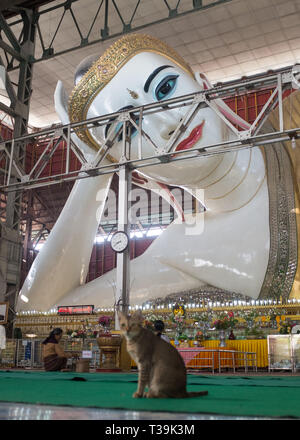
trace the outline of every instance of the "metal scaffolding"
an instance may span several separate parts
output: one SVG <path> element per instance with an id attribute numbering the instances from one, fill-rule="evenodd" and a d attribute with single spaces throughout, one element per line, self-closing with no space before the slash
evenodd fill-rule
<path id="1" fill-rule="evenodd" d="M 32 55 L 31 62 L 37 62 L 52 58 L 79 49 L 86 47 L 111 39 L 120 37 L 125 34 L 138 31 L 153 25 L 163 23 L 172 19 L 182 17 L 186 15 L 204 10 L 223 4 L 233 1 L 231 0 L 159 0 L 155 3 L 160 12 L 160 19 L 153 20 L 150 13 L 148 18 L 143 9 L 149 7 L 149 0 L 137 0 L 131 4 L 126 1 L 108 0 L 99 0 L 99 4 L 90 20 L 89 24 L 82 25 L 80 22 L 80 9 L 76 8 L 79 0 L 67 0 L 49 7 L 34 11 L 34 21 L 37 27 L 37 45 L 40 49 L 37 53 Z M 66 17 L 71 18 L 72 31 L 75 39 L 79 39 L 80 43 L 76 45 L 72 44 L 68 46 L 66 42 L 63 42 L 63 49 L 57 45 L 56 36 L 63 27 Z M 19 46 L 13 38 L 10 45 L 0 37 L 0 45 L 10 57 L 7 66 L 8 71 L 16 69 L 15 61 L 22 59 Z M 49 35 L 49 29 L 42 24 L 44 17 L 56 11 L 57 13 L 58 22 Z M 19 25 L 22 20 L 17 19 L 9 23 L 10 34 L 14 34 Z M 97 33 L 100 38 L 93 38 L 93 32 L 100 24 L 101 28 Z M 112 16 L 117 17 L 117 22 L 112 23 Z M 42 1 L 36 3 L 36 5 L 46 3 Z M 4 23 L 1 19 L 0 13 L 0 24 Z"/>
<path id="2" fill-rule="evenodd" d="M 259 146 L 267 146 L 275 142 L 294 141 L 300 137 L 300 126 L 285 130 L 282 97 L 283 93 L 289 90 L 299 88 L 300 65 L 297 65 L 239 80 L 191 94 L 93 118 L 87 120 L 17 137 L 0 143 L 0 149 L 5 165 L 2 169 L 0 190 L 8 193 L 14 191 L 40 187 L 99 175 L 119 172 L 124 166 L 131 170 L 138 169 L 149 166 L 175 162 L 179 160 L 193 159 Z M 174 152 L 175 146 L 190 127 L 195 116 L 204 107 L 208 107 L 218 115 L 235 135 L 235 139 L 204 146 Z M 253 123 L 248 127 L 247 123 L 241 123 L 239 128 L 229 121 L 216 104 L 216 100 L 255 90 L 262 90 L 267 88 L 272 89 L 270 96 Z M 186 113 L 163 148 L 159 148 L 149 134 L 144 130 L 143 121 L 148 115 L 171 111 L 177 108 L 187 108 Z M 87 161 L 74 139 L 74 133 L 83 126 L 88 129 L 108 125 L 116 126 L 120 124 L 118 129 L 111 131 L 104 143 L 91 161 Z M 115 144 L 120 133 L 128 134 L 131 128 L 136 129 L 138 138 L 138 157 L 133 157 L 129 135 L 123 135 L 123 150 L 127 152 L 118 161 L 107 164 L 105 160 Z M 42 172 L 58 147 L 61 140 L 66 142 L 66 165 L 64 171 L 53 176 L 41 177 Z M 44 147 L 40 156 L 33 161 L 26 173 L 16 153 L 15 145 L 22 145 L 25 150 L 27 144 L 31 144 L 38 141 L 43 142 Z M 268 116 L 277 107 L 279 114 L 279 131 L 264 130 L 262 134 L 262 128 Z M 81 165 L 81 170 L 70 171 L 69 167 L 71 154 L 75 154 Z M 143 141 L 152 147 L 153 151 L 152 155 L 147 154 L 143 148 Z"/>
<path id="3" fill-rule="evenodd" d="M 18 38 L 14 35 L 1 12 L 0 15 L 0 24 L 1 30 L 5 35 L 10 44 L 6 43 L 1 38 L 0 47 L 4 50 L 5 60 L 0 57 L 0 64 L 6 68 L 6 89 L 11 103 L 10 108 L 1 102 L 0 109 L 12 118 L 14 135 L 17 139 L 27 133 L 30 101 L 31 96 L 32 70 L 33 65 L 31 61 L 35 48 L 35 41 L 36 27 L 33 17 L 34 11 L 24 8 L 20 11 L 22 27 L 21 32 Z M 0 298 L 9 302 L 10 307 L 9 318 L 10 323 L 14 318 L 15 299 L 19 290 L 22 254 L 22 241 L 19 229 L 22 212 L 22 191 L 13 191 L 6 194 L 6 207 L 5 224 L 1 224 L 1 239 L 0 243 L 2 259 L 1 262 L 1 281 Z M 24 170 L 25 166 L 26 144 L 23 142 L 15 141 L 10 148 L 11 153 L 17 162 L 20 169 Z M 7 71 L 8 53 L 17 60 L 19 72 L 18 77 L 18 85 L 16 86 L 11 82 Z M 11 174 L 11 182 L 17 182 L 17 176 Z M 12 328 L 8 328 L 8 333 L 11 333 Z"/>

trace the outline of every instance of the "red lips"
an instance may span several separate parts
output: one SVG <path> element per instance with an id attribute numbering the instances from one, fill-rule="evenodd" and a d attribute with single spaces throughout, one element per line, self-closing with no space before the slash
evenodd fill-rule
<path id="1" fill-rule="evenodd" d="M 205 122 L 204 120 L 202 123 L 194 128 L 188 137 L 179 143 L 175 150 L 176 151 L 185 150 L 191 148 L 202 136 L 203 127 Z"/>

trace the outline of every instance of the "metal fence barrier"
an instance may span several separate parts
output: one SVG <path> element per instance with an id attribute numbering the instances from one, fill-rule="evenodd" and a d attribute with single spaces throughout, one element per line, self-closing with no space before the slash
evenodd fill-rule
<path id="1" fill-rule="evenodd" d="M 178 351 L 181 355 L 185 363 L 187 370 L 211 369 L 213 374 L 217 370 L 221 373 L 223 369 L 232 369 L 235 374 L 237 368 L 243 368 L 246 373 L 251 368 L 257 372 L 257 357 L 256 352 L 246 352 L 233 350 L 207 349 L 180 349 L 179 347 Z"/>
<path id="2" fill-rule="evenodd" d="M 44 368 L 42 353 L 42 340 L 32 339 L 25 339 L 11 340 L 9 338 L 6 342 L 6 348 L 0 351 L 0 368 L 11 368 L 13 367 L 17 368 L 40 369 Z M 66 352 L 77 353 L 81 356 L 84 354 L 90 356 L 90 368 L 95 369 L 99 367 L 100 363 L 100 353 L 99 348 L 95 339 L 89 339 L 85 340 L 81 339 L 82 340 L 63 340 L 59 343 Z M 70 357 L 67 362 L 67 366 L 73 366 L 73 361 Z"/>
<path id="3" fill-rule="evenodd" d="M 213 373 L 217 370 L 221 373 L 223 369 L 232 369 L 235 373 L 237 369 L 242 367 L 246 373 L 251 368 L 257 372 L 257 357 L 255 352 L 246 352 L 233 350 L 207 349 L 180 349 L 179 347 L 178 351 L 183 358 L 187 369 L 192 370 L 209 369 Z M 7 340 L 5 349 L 0 351 L 0 367 L 5 368 L 18 367 L 16 368 L 43 369 L 42 348 L 42 340 L 18 339 L 20 340 Z M 99 368 L 100 364 L 100 352 L 96 339 L 77 339 L 75 340 L 63 340 L 59 343 L 65 351 L 71 353 L 78 353 L 82 356 L 90 357 L 90 368 L 93 369 Z M 74 367 L 74 362 L 72 358 L 69 358 L 66 366 Z"/>

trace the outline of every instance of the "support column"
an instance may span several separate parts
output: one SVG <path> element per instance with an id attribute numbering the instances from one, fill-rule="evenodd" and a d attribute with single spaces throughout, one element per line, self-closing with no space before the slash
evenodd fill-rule
<path id="1" fill-rule="evenodd" d="M 31 87 L 32 81 L 32 71 L 35 45 L 36 27 L 34 16 L 34 10 L 24 8 L 20 11 L 23 23 L 23 36 L 20 45 L 20 57 L 18 87 L 16 95 L 16 100 L 13 104 L 14 118 L 14 138 L 19 137 L 27 133 L 30 101 L 32 91 Z M 11 256 L 14 249 L 19 246 L 18 253 L 14 252 L 13 265 L 14 279 L 9 272 L 11 265 L 7 265 L 7 272 L 4 276 L 6 283 L 4 295 L 9 303 L 9 310 L 7 332 L 7 337 L 12 337 L 13 328 L 13 324 L 15 316 L 15 307 L 21 280 L 21 271 L 22 255 L 21 242 L 20 223 L 22 215 L 22 191 L 14 191 L 7 194 L 6 217 L 6 222 L 5 226 L 10 235 L 15 237 L 14 241 L 8 249 L 7 257 L 8 261 L 11 260 Z M 14 159 L 19 166 L 24 168 L 25 164 L 26 144 L 21 142 L 14 143 Z M 14 170 L 11 177 L 11 182 L 19 180 Z"/>
<path id="2" fill-rule="evenodd" d="M 126 233 L 129 238 L 129 243 L 127 249 L 123 252 L 117 254 L 116 285 L 116 305 L 120 305 L 120 310 L 124 313 L 128 313 L 129 307 L 130 281 L 130 221 L 128 213 L 129 213 L 129 194 L 131 190 L 131 171 L 128 165 L 124 164 L 120 166 L 119 175 L 118 209 L 118 230 Z M 128 136 L 127 126 L 128 122 L 124 120 L 123 125 L 123 155 L 120 162 L 124 162 L 130 158 L 130 132 Z M 115 329 L 118 330 L 120 329 L 118 317 L 116 311 L 115 318 Z"/>

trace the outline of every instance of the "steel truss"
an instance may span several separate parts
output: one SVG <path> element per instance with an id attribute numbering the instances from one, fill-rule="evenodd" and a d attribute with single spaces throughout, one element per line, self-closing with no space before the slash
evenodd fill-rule
<path id="1" fill-rule="evenodd" d="M 0 58 L 0 64 L 6 68 L 6 90 L 11 103 L 9 107 L 1 103 L 0 110 L 12 118 L 14 135 L 17 139 L 27 133 L 30 100 L 31 96 L 32 70 L 33 65 L 31 61 L 34 54 L 36 28 L 33 17 L 33 10 L 23 8 L 20 12 L 22 25 L 19 37 L 16 37 L 0 12 L 0 27 L 1 31 L 0 46 L 4 52 L 4 59 Z M 14 311 L 16 294 L 19 290 L 22 254 L 22 244 L 20 232 L 21 217 L 23 209 L 22 203 L 22 192 L 18 191 L 12 191 L 4 195 L 5 213 L 5 224 L 1 224 L 1 228 L 0 247 L 4 256 L 1 268 L 1 281 L 0 298 L 9 301 L 10 308 L 9 315 L 9 324 L 14 320 Z M 24 170 L 25 166 L 26 144 L 16 141 L 10 147 L 10 152 L 14 157 L 20 169 Z M 11 61 L 9 57 L 16 60 L 18 64 L 18 85 L 12 83 L 7 72 L 7 68 Z M 10 241 L 5 248 L 5 236 L 10 236 Z M 11 175 L 11 182 L 18 182 L 17 176 Z M 12 329 L 9 325 L 7 334 L 11 334 Z M 0 151 L 1 164 L 3 159 L 2 151 Z M 1 37 L 5 33 L 6 43 Z M 10 254 L 14 256 L 12 260 Z"/>
<path id="2" fill-rule="evenodd" d="M 134 31 L 138 31 L 152 25 L 157 24 L 195 12 L 230 2 L 230 0 L 159 0 L 161 4 L 161 19 L 153 21 L 150 17 L 148 21 L 143 20 L 143 24 L 138 25 L 138 18 L 140 13 L 143 13 L 143 9 L 149 1 L 147 0 L 135 0 L 135 3 L 131 5 L 126 1 L 110 0 L 99 0 L 99 5 L 89 24 L 80 25 L 80 10 L 76 10 L 76 4 L 80 0 L 66 0 L 57 5 L 34 12 L 34 20 L 37 27 L 37 47 L 41 46 L 41 53 L 36 55 L 31 58 L 31 62 L 37 62 L 54 57 L 110 39 L 119 37 L 127 33 Z M 14 36 L 15 30 L 21 21 L 18 19 L 10 22 L 9 27 L 5 26 L 5 32 L 9 40 L 8 42 L 0 38 L 0 45 L 10 57 L 7 67 L 8 72 L 15 69 L 14 61 L 22 59 L 22 55 L 18 42 Z M 73 27 L 74 35 L 79 37 L 80 43 L 75 46 L 69 47 L 65 44 L 64 50 L 57 50 L 55 46 L 57 34 L 64 24 L 64 19 L 68 14 L 71 18 Z M 41 23 L 45 15 L 57 10 L 60 16 L 56 27 L 50 36 L 48 26 L 46 30 Z M 97 20 L 101 20 L 103 28 L 99 30 L 99 38 L 92 39 L 91 35 L 96 25 L 99 26 Z M 115 26 L 111 22 L 113 14 L 119 18 L 119 25 Z M 5 22 L 1 19 L 0 13 L 0 25 Z M 48 44 L 46 40 L 50 41 Z"/>
<path id="3" fill-rule="evenodd" d="M 22 136 L 0 143 L 0 153 L 5 161 L 5 165 L 0 172 L 2 176 L 0 190 L 7 192 L 21 190 L 85 178 L 97 175 L 119 172 L 125 164 L 131 169 L 138 169 L 151 165 L 158 165 L 166 162 L 170 163 L 180 160 L 203 157 L 258 146 L 265 146 L 278 141 L 294 141 L 300 137 L 300 126 L 288 130 L 284 129 L 284 122 L 282 94 L 292 88 L 296 89 L 300 87 L 300 64 L 268 73 L 262 74 L 228 83 L 192 94 L 147 105 L 90 119 L 73 124 L 65 125 Z M 235 135 L 236 139 L 228 141 L 191 149 L 178 151 L 174 154 L 174 147 L 190 126 L 196 114 L 204 107 L 209 107 L 224 121 Z M 217 99 L 233 96 L 247 92 L 267 88 L 272 89 L 272 93 L 255 120 L 249 128 L 239 129 L 224 116 L 216 104 Z M 143 128 L 143 118 L 155 113 L 168 111 L 184 107 L 188 108 L 186 114 L 177 127 L 163 149 L 157 147 L 151 137 Z M 116 126 L 121 122 L 119 130 L 111 130 L 102 148 L 96 153 L 92 161 L 88 162 L 74 140 L 75 129 L 84 126 L 88 128 L 107 125 Z M 15 145 L 22 145 L 24 150 L 27 144 L 30 144 L 43 141 L 44 148 L 40 156 L 32 165 L 30 170 L 26 173 L 15 151 Z M 42 172 L 57 149 L 61 141 L 65 141 L 67 146 L 66 153 L 66 166 L 63 172 L 52 176 L 41 177 Z M 123 134 L 123 155 L 118 163 L 103 164 L 104 160 L 108 155 L 118 136 L 122 132 Z M 262 128 L 268 116 L 277 106 L 279 114 L 279 131 L 261 133 Z M 138 158 L 132 158 L 129 131 L 132 126 L 138 131 Z M 81 169 L 76 171 L 70 171 L 71 154 L 75 154 L 81 164 Z M 143 151 L 142 139 L 153 147 L 154 154 L 150 156 Z"/>

